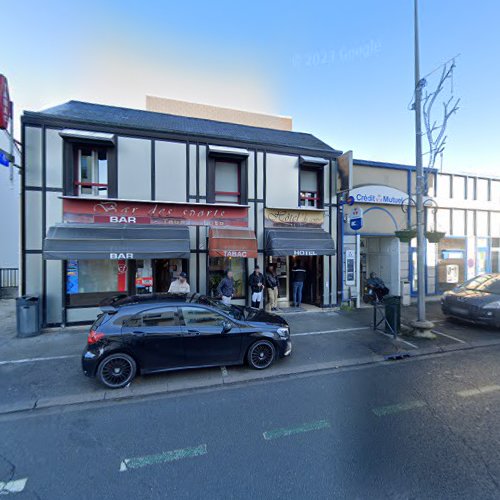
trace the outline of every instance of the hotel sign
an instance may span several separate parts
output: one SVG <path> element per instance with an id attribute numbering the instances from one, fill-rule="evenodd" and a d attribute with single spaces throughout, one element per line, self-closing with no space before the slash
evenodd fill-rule
<path id="1" fill-rule="evenodd" d="M 83 198 L 63 197 L 63 221 L 69 223 L 125 224 L 156 224 L 231 227 L 248 227 L 248 207 L 211 204 L 200 204 L 151 202 L 116 200 L 103 199 L 99 200 L 94 198 L 88 199 Z"/>
<path id="2" fill-rule="evenodd" d="M 324 223 L 324 212 L 320 210 L 296 209 L 285 209 L 265 208 L 265 228 L 280 227 L 322 227 Z"/>

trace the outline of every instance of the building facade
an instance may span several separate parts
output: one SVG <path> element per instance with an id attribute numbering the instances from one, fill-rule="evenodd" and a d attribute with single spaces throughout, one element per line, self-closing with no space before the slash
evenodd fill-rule
<path id="1" fill-rule="evenodd" d="M 308 272 L 303 301 L 320 306 L 330 306 L 337 303 L 336 256 L 337 215 L 336 208 L 336 159 L 341 153 L 309 134 L 253 127 L 230 123 L 72 101 L 41 112 L 25 112 L 22 119 L 23 161 L 21 246 L 22 250 L 22 292 L 41 296 L 44 326 L 88 322 L 94 319 L 101 301 L 113 295 L 166 291 L 182 270 L 187 273 L 192 290 L 214 296 L 218 283 L 227 269 L 234 271 L 236 287 L 235 303 L 248 304 L 247 276 L 257 262 L 263 268 L 272 263 L 279 274 L 281 302 L 288 304 L 291 288 L 291 268 L 299 259 Z"/>
<path id="2" fill-rule="evenodd" d="M 402 242 L 396 237 L 395 232 L 416 226 L 416 216 L 414 207 L 415 179 L 415 166 L 359 160 L 353 160 L 353 188 L 349 193 L 353 198 L 354 206 L 344 208 L 344 216 L 339 228 L 343 242 L 342 291 L 344 301 L 352 300 L 359 306 L 370 273 L 374 272 L 380 276 L 394 295 L 416 296 L 417 292 L 417 254 L 415 237 L 408 242 Z M 433 170 L 428 173 L 426 221 L 427 231 L 438 231 L 445 234 L 438 242 L 427 242 L 426 283 L 426 294 L 431 295 L 439 294 L 454 287 L 459 283 L 485 272 L 499 272 L 500 259 L 500 178 L 444 173 Z M 363 226 L 358 230 L 350 228 L 350 216 L 354 207 L 363 211 Z"/>

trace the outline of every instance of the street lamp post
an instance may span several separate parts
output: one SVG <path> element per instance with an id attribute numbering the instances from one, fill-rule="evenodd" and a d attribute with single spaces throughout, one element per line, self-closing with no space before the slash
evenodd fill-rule
<path id="1" fill-rule="evenodd" d="M 414 0 L 414 46 L 415 68 L 415 103 L 416 175 L 416 208 L 417 230 L 417 291 L 418 295 L 417 300 L 417 320 L 412 323 L 415 330 L 415 335 L 428 338 L 434 336 L 431 331 L 434 325 L 426 320 L 425 293 L 425 258 L 426 250 L 425 227 L 425 209 L 424 205 L 425 183 L 422 156 L 422 140 L 421 117 L 422 89 L 422 82 L 420 78 L 419 43 L 418 14 L 418 0 Z"/>

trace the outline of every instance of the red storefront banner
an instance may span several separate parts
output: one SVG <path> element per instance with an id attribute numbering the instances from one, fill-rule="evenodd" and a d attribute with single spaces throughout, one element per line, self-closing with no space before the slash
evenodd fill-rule
<path id="1" fill-rule="evenodd" d="M 79 198 L 63 197 L 63 218 L 65 222 L 82 223 L 117 224 L 158 224 L 226 227 L 248 227 L 248 207 L 213 204 L 195 203 L 197 204 L 130 201 L 102 199 L 103 200 Z"/>
<path id="2" fill-rule="evenodd" d="M 10 100 L 7 80 L 5 76 L 0 74 L 0 129 L 7 129 L 9 125 L 10 111 Z"/>

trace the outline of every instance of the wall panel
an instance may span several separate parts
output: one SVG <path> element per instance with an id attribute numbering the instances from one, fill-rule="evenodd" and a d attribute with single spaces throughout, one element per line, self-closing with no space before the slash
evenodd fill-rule
<path id="1" fill-rule="evenodd" d="M 47 312 L 46 323 L 62 323 L 62 280 L 63 262 L 58 260 L 46 260 L 46 298 Z"/>
<path id="2" fill-rule="evenodd" d="M 46 129 L 45 133 L 46 135 L 46 186 L 53 188 L 62 188 L 63 178 L 63 140 L 59 134 L 60 130 L 54 129 Z"/>
<path id="3" fill-rule="evenodd" d="M 119 137 L 117 142 L 118 160 L 118 197 L 126 199 L 151 200 L 151 141 L 149 140 L 124 137 Z"/>
<path id="4" fill-rule="evenodd" d="M 181 142 L 155 141 L 155 199 L 163 201 L 186 202 L 186 179 L 187 175 L 186 144 Z"/>
<path id="5" fill-rule="evenodd" d="M 25 191 L 25 233 L 26 250 L 42 250 L 42 212 L 42 193 L 39 191 Z"/>
<path id="6" fill-rule="evenodd" d="M 298 157 L 273 154 L 267 154 L 266 165 L 266 206 L 270 207 L 289 208 L 297 208 L 298 204 L 299 168 L 299 164 Z"/>

